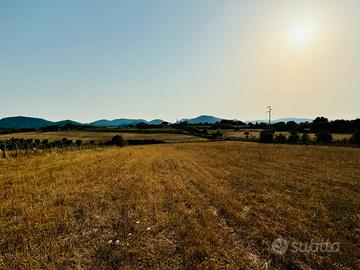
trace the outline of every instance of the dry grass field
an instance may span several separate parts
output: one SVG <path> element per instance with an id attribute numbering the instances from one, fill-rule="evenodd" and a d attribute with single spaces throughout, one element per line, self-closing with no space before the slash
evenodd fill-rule
<path id="1" fill-rule="evenodd" d="M 0 160 L 0 269 L 360 269 L 360 149 L 335 147 L 273 145 L 239 142 L 206 142 L 187 144 L 170 144 L 88 150 L 59 153 L 45 153 L 26 158 Z M 340 253 L 296 253 L 288 252 L 282 255 L 274 254 L 271 249 L 272 241 L 281 236 L 289 242 L 307 242 L 327 239 L 331 242 L 340 242 Z"/>
<path id="2" fill-rule="evenodd" d="M 103 142 L 111 140 L 112 137 L 116 135 L 120 135 L 127 139 L 155 139 L 173 143 L 174 142 L 185 142 L 204 141 L 205 139 L 186 134 L 164 133 L 147 133 L 125 132 L 109 132 L 87 131 L 55 131 L 51 132 L 30 132 L 16 133 L 6 134 L 0 135 L 0 140 L 4 140 L 13 138 L 38 139 L 42 140 L 47 139 L 50 141 L 60 140 L 63 138 L 74 140 L 79 140 L 88 141 L 93 140 Z"/>

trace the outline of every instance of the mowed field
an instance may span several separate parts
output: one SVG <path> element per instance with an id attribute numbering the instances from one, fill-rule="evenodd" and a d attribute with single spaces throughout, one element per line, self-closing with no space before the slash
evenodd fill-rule
<path id="1" fill-rule="evenodd" d="M 58 153 L 45 153 L 26 158 L 0 160 L 0 269 L 359 269 L 360 245 L 360 149 L 352 148 L 284 145 L 269 145 L 241 142 L 207 142 L 203 143 L 153 145 L 118 148 L 106 148 Z M 271 249 L 271 242 L 279 237 L 285 238 L 290 243 L 328 240 L 332 242 L 340 242 L 340 251 L 335 253 L 318 252 L 274 254 Z"/>
<path id="2" fill-rule="evenodd" d="M 110 141 L 114 135 L 120 135 L 127 139 L 152 139 L 161 140 L 165 142 L 184 142 L 205 141 L 205 139 L 197 137 L 187 134 L 165 133 L 145 133 L 127 132 L 123 132 L 89 131 L 54 131 L 52 132 L 33 132 L 13 133 L 0 135 L 0 140 L 4 140 L 14 138 L 37 139 L 43 140 L 47 139 L 50 141 L 60 140 L 64 138 L 70 139 L 74 141 L 77 140 L 82 140 L 86 142 L 93 140 L 100 142 Z"/>

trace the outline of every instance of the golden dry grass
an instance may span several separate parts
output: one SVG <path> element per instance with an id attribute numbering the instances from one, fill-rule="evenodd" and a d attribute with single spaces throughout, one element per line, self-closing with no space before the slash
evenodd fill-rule
<path id="1" fill-rule="evenodd" d="M 268 145 L 238 142 L 214 142 L 206 143 L 156 145 L 88 150 L 61 153 L 43 154 L 29 158 L 0 160 L 0 269 L 359 269 L 359 249 L 360 166 L 360 149 L 310 146 Z M 305 241 L 327 239 L 341 242 L 341 253 L 302 253 L 278 255 L 271 252 L 271 241 L 280 236 L 290 241 Z M 109 240 L 119 240 L 118 244 L 108 244 Z"/>
<path id="2" fill-rule="evenodd" d="M 102 142 L 111 140 L 112 137 L 116 135 L 120 135 L 127 139 L 153 139 L 162 140 L 166 142 L 185 142 L 204 141 L 205 139 L 186 134 L 164 133 L 147 133 L 125 132 L 109 132 L 87 131 L 54 131 L 52 132 L 27 132 L 6 134 L 0 135 L 0 141 L 13 138 L 38 139 L 42 140 L 47 139 L 50 141 L 60 140 L 63 138 L 67 138 L 73 140 L 79 140 L 88 141 L 93 140 Z"/>

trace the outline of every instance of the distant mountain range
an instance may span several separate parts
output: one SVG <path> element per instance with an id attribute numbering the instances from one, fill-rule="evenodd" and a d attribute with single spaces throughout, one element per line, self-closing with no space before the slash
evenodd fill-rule
<path id="1" fill-rule="evenodd" d="M 208 123 L 213 124 L 222 120 L 224 119 L 222 118 L 216 117 L 208 115 L 202 115 L 195 118 L 190 119 L 186 119 L 186 118 L 180 120 L 180 122 L 186 121 L 191 124 Z M 271 121 L 272 123 L 285 122 L 293 121 L 297 123 L 305 122 L 309 121 L 310 122 L 314 119 L 304 118 L 279 118 L 281 119 L 276 119 Z M 245 121 L 245 123 L 257 123 L 255 122 L 262 123 L 260 122 L 268 123 L 268 119 L 264 119 L 260 120 L 257 120 Z M 240 120 L 233 119 L 231 120 L 238 121 Z"/>
<path id="2" fill-rule="evenodd" d="M 123 118 L 119 119 L 110 120 L 102 119 L 104 120 L 99 120 L 89 123 L 89 125 L 92 125 L 98 127 L 113 127 L 124 126 L 135 125 L 141 122 L 146 123 L 147 123 L 147 121 L 143 119 L 126 119 Z"/>
<path id="3" fill-rule="evenodd" d="M 161 119 L 156 119 L 149 121 L 142 119 L 128 119 L 124 118 L 109 120 L 104 119 L 95 121 L 90 123 L 82 123 L 71 120 L 66 120 L 54 122 L 39 118 L 19 116 L 16 117 L 9 117 L 0 119 L 0 128 L 10 128 L 19 129 L 32 128 L 36 129 L 51 126 L 56 126 L 63 127 L 67 124 L 83 125 L 84 124 L 90 125 L 98 127 L 117 127 L 124 126 L 135 125 L 142 122 L 148 124 L 159 125 L 164 121 Z M 222 118 L 212 116 L 208 115 L 203 115 L 193 118 L 186 119 L 186 118 L 180 120 L 179 122 L 183 122 L 186 121 L 191 124 L 209 123 L 212 124 L 218 122 L 222 120 Z M 271 123 L 294 121 L 298 123 L 301 122 L 312 121 L 312 119 L 304 118 L 282 118 L 271 121 L 273 122 Z M 251 123 L 260 122 L 266 122 L 269 120 L 264 119 L 262 120 L 255 120 L 247 121 L 246 123 L 253 122 Z"/>
<path id="4" fill-rule="evenodd" d="M 280 119 L 271 120 L 271 123 L 285 122 L 293 121 L 297 123 L 306 122 L 312 122 L 313 120 L 314 119 L 306 118 L 278 118 Z M 264 119 L 260 120 L 256 120 L 244 121 L 247 123 L 257 123 L 255 122 L 262 123 L 260 122 L 268 123 L 268 119 Z"/>
<path id="5" fill-rule="evenodd" d="M 135 125 L 140 123 L 144 123 L 152 125 L 159 125 L 163 123 L 165 121 L 161 119 L 156 119 L 149 121 L 142 119 L 131 119 L 119 118 L 121 119 L 107 120 L 106 119 L 95 121 L 87 124 L 98 127 L 115 127 L 124 126 Z"/>
<path id="6" fill-rule="evenodd" d="M 149 121 L 142 119 L 125 119 L 125 118 L 110 120 L 102 119 L 104 120 L 99 120 L 89 123 L 82 123 L 70 120 L 64 120 L 55 122 L 46 120 L 41 118 L 26 117 L 22 116 L 18 116 L 16 117 L 9 117 L 0 119 L 0 128 L 9 128 L 20 129 L 33 128 L 35 129 L 52 126 L 64 127 L 66 124 L 83 125 L 91 125 L 97 127 L 117 127 L 124 126 L 135 125 L 142 122 L 149 124 L 158 125 L 164 121 L 160 119 L 156 119 Z"/>

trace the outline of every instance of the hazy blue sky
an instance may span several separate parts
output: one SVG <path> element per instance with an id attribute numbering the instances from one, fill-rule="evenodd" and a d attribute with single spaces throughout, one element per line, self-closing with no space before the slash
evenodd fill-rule
<path id="1" fill-rule="evenodd" d="M 56 120 L 69 118 L 80 121 L 90 121 L 102 118 L 160 118 L 168 120 L 207 114 L 244 120 L 266 118 L 266 106 L 270 104 L 274 107 L 274 117 L 312 117 L 323 115 L 332 118 L 360 118 L 360 1 L 355 0 L 321 1 L 312 0 L 286 1 L 218 1 L 204 0 L 124 1 L 36 0 L 30 1 L 0 0 L 0 88 L 1 104 L 0 117 L 20 115 L 36 116 Z"/>

